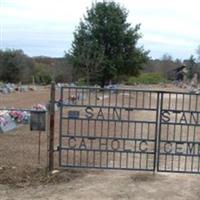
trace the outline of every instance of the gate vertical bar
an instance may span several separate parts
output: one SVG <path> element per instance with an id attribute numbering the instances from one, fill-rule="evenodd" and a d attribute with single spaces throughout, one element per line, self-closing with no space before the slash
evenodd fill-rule
<path id="1" fill-rule="evenodd" d="M 160 153 L 160 146 L 161 134 L 162 118 L 163 101 L 163 97 L 164 93 L 163 92 L 159 93 L 161 94 L 160 99 L 159 113 L 159 117 L 158 124 L 159 122 L 158 127 L 158 132 L 157 143 L 157 147 L 156 152 L 157 156 L 156 160 L 157 164 L 157 171 L 159 171 L 159 167 Z"/>
<path id="2" fill-rule="evenodd" d="M 160 112 L 160 108 L 161 110 L 160 104 L 161 106 L 160 101 L 160 94 L 162 93 L 158 92 L 157 95 L 157 103 L 156 108 L 157 106 L 156 113 L 156 123 L 155 132 L 156 130 L 155 137 L 155 143 L 154 148 L 155 152 L 154 157 L 154 174 L 157 170 L 157 165 L 156 165 L 158 157 L 158 148 L 159 138 L 160 130 L 159 132 Z"/>
<path id="3" fill-rule="evenodd" d="M 54 167 L 54 134 L 55 118 L 55 82 L 52 82 L 51 87 L 50 108 L 50 131 L 49 135 L 50 133 L 49 140 L 49 171 L 52 171 Z"/>

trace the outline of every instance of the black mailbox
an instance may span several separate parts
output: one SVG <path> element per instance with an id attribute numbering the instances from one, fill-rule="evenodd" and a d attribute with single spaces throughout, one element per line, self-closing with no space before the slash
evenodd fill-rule
<path id="1" fill-rule="evenodd" d="M 31 111 L 30 122 L 30 130 L 33 131 L 45 131 L 46 129 L 46 111 Z"/>

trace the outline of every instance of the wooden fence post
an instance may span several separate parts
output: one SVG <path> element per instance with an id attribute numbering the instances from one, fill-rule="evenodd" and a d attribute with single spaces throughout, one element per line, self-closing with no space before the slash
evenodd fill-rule
<path id="1" fill-rule="evenodd" d="M 51 90 L 50 105 L 50 123 L 49 140 L 49 171 L 52 171 L 54 168 L 54 135 L 55 119 L 55 82 L 52 82 L 51 86 Z"/>

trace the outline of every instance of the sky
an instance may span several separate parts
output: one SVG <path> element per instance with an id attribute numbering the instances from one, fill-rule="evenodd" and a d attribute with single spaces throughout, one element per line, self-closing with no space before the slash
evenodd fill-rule
<path id="1" fill-rule="evenodd" d="M 86 12 L 86 9 L 91 7 L 91 5 L 94 0 L 63 0 L 0 0 L 0 49 L 22 49 L 24 53 L 30 56 L 41 56 L 61 57 L 70 50 L 73 39 L 73 33 Z M 136 24 L 141 23 L 141 27 L 142 39 L 139 40 L 138 47 L 143 46 L 145 50 L 150 50 L 150 56 L 153 58 L 160 58 L 165 54 L 169 54 L 174 58 L 185 59 L 189 58 L 191 54 L 195 55 L 198 45 L 200 45 L 200 16 L 199 12 L 200 4 L 199 0 L 119 0 L 115 0 L 128 10 L 129 14 L 127 20 L 134 27 Z M 103 0 L 96 0 L 97 2 Z"/>

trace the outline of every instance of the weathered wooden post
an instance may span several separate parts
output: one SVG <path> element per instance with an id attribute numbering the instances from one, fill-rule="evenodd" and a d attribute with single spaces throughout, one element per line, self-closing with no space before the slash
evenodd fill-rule
<path id="1" fill-rule="evenodd" d="M 38 136 L 38 164 L 40 164 L 41 150 L 41 131 L 39 131 Z"/>
<path id="2" fill-rule="evenodd" d="M 50 123 L 49 140 L 49 171 L 52 171 L 54 167 L 54 135 L 55 119 L 55 82 L 52 82 L 51 86 L 51 90 L 50 105 Z"/>

